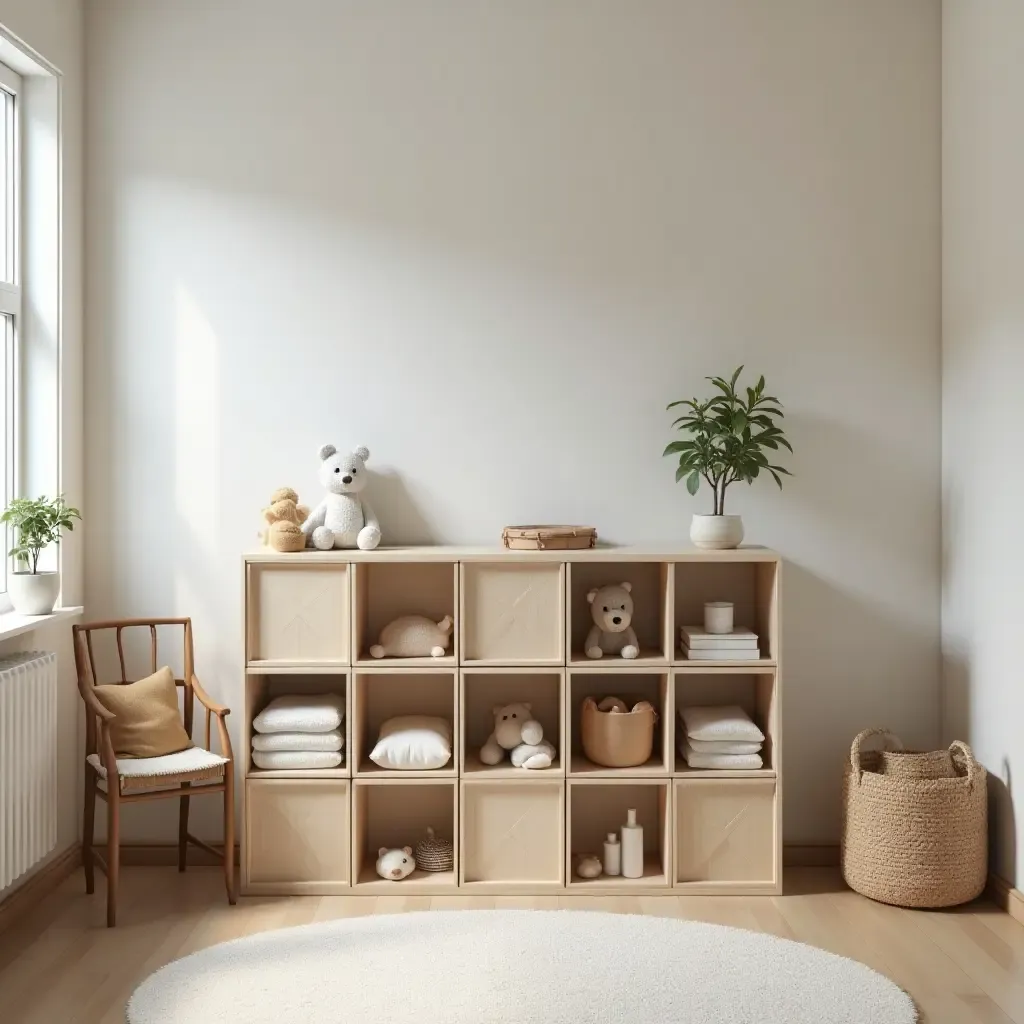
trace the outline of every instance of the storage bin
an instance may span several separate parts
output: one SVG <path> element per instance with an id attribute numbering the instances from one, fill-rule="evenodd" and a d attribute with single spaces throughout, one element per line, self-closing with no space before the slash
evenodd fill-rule
<path id="1" fill-rule="evenodd" d="M 601 766 L 613 768 L 623 768 L 643 765 L 650 759 L 653 747 L 654 729 L 657 716 L 653 708 L 649 706 L 623 713 L 601 712 L 592 697 L 586 697 L 582 703 L 580 725 L 583 750 L 589 760 Z"/>
<path id="2" fill-rule="evenodd" d="M 985 888 L 987 865 L 987 774 L 966 744 L 956 740 L 945 753 L 920 755 L 904 752 L 861 751 L 862 743 L 877 734 L 901 745 L 889 730 L 869 729 L 854 738 L 844 776 L 842 852 L 843 875 L 850 888 L 878 901 L 906 907 L 946 907 L 974 900 Z M 938 771 L 947 771 L 946 777 L 935 777 Z"/>

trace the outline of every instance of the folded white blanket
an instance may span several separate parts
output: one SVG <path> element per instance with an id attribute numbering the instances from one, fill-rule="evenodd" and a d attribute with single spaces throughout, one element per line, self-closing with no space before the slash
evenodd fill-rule
<path id="1" fill-rule="evenodd" d="M 692 740 L 715 741 L 763 742 L 765 736 L 743 709 L 735 705 L 729 706 L 707 706 L 685 707 L 679 709 L 679 716 L 684 723 L 686 735 Z"/>
<path id="2" fill-rule="evenodd" d="M 720 741 L 704 741 L 688 737 L 689 744 L 695 753 L 720 754 L 730 754 L 735 755 L 759 753 L 762 747 L 762 742 Z"/>
<path id="3" fill-rule="evenodd" d="M 318 751 L 279 751 L 269 752 L 253 751 L 253 761 L 258 768 L 269 770 L 284 770 L 330 768 L 339 767 L 342 762 L 342 756 L 340 752 Z"/>
<path id="4" fill-rule="evenodd" d="M 253 727 L 258 733 L 300 732 L 323 733 L 339 729 L 344 719 L 346 701 L 342 695 L 329 693 L 312 695 L 287 695 L 274 698 L 253 720 Z"/>
<path id="5" fill-rule="evenodd" d="M 344 746 L 344 739 L 339 729 L 330 732 L 320 733 L 298 732 L 284 732 L 253 735 L 252 750 L 262 752 L 285 751 L 316 752 L 340 752 Z"/>
<path id="6" fill-rule="evenodd" d="M 731 770 L 746 770 L 762 768 L 763 762 L 760 754 L 712 754 L 695 752 L 683 738 L 679 740 L 679 751 L 691 768 L 702 769 Z"/>

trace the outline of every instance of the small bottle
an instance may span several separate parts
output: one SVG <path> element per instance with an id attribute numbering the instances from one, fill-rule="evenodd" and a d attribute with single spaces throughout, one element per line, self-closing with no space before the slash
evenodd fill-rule
<path id="1" fill-rule="evenodd" d="M 621 875 L 621 846 L 618 836 L 614 833 L 608 833 L 604 846 L 603 866 L 605 875 L 616 876 Z"/>
<path id="2" fill-rule="evenodd" d="M 621 828 L 621 872 L 623 877 L 630 878 L 641 878 L 643 874 L 644 863 L 643 846 L 643 828 L 637 823 L 636 814 L 636 809 L 630 808 L 627 812 L 627 822 Z"/>

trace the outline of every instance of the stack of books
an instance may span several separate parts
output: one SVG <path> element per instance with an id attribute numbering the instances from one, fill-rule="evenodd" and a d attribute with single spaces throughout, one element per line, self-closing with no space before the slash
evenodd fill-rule
<path id="1" fill-rule="evenodd" d="M 680 635 L 683 656 L 690 660 L 759 660 L 760 656 L 757 634 L 744 627 L 735 627 L 731 632 L 723 634 L 709 633 L 701 626 L 681 626 Z"/>

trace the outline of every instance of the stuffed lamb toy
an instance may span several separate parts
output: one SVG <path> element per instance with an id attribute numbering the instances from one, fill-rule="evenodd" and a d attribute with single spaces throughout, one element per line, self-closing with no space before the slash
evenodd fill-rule
<path id="1" fill-rule="evenodd" d="M 334 445 L 327 444 L 318 449 L 321 462 L 319 478 L 328 493 L 302 524 L 301 530 L 313 547 L 322 550 L 342 548 L 376 549 L 381 539 L 379 524 L 369 504 L 360 494 L 366 485 L 368 476 L 364 465 L 370 454 L 366 447 L 360 447 L 347 454 L 338 453 Z"/>

